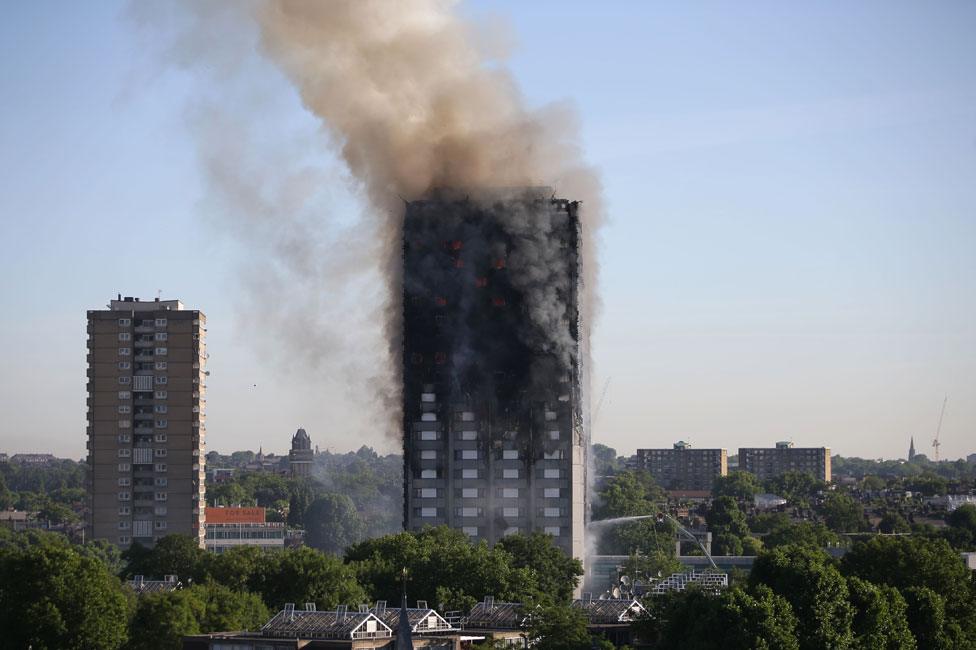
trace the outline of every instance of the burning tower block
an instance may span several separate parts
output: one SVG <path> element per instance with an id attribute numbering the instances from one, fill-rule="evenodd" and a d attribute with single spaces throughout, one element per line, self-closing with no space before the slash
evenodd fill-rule
<path id="1" fill-rule="evenodd" d="M 588 438 L 584 406 L 585 392 L 579 301 L 581 274 L 579 203 L 553 197 L 550 188 L 529 188 L 485 193 L 438 192 L 429 199 L 407 203 L 403 231 L 403 367 L 405 495 L 404 522 L 408 531 L 443 523 L 491 544 L 508 534 L 540 531 L 552 535 L 557 545 L 575 557 L 583 558 Z"/>

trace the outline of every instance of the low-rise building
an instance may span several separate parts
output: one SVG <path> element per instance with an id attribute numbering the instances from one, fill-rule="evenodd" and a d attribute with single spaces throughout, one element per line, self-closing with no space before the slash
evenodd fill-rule
<path id="1" fill-rule="evenodd" d="M 728 475 L 727 449 L 696 449 L 684 441 L 678 441 L 669 449 L 637 449 L 636 466 L 648 471 L 659 485 L 667 490 L 684 491 L 710 491 L 716 477 Z"/>
<path id="2" fill-rule="evenodd" d="M 764 480 L 777 477 L 788 472 L 798 472 L 810 474 L 816 479 L 826 482 L 831 482 L 831 462 L 830 447 L 798 448 L 790 441 L 780 441 L 772 448 L 739 448 L 739 469 L 752 473 L 760 480 Z"/>
<path id="3" fill-rule="evenodd" d="M 240 546 L 256 546 L 261 548 L 274 550 L 284 548 L 287 531 L 284 522 L 266 522 L 266 509 L 258 507 L 206 507 L 205 546 L 207 550 L 218 553 Z"/>

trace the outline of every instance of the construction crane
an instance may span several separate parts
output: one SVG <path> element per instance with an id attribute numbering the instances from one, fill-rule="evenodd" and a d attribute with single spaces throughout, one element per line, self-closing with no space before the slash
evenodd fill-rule
<path id="1" fill-rule="evenodd" d="M 947 402 L 947 394 L 944 399 L 939 418 L 936 433 L 932 445 L 934 449 L 934 458 L 935 462 L 939 462 L 940 458 L 940 454 L 939 449 L 941 445 L 939 438 Z"/>

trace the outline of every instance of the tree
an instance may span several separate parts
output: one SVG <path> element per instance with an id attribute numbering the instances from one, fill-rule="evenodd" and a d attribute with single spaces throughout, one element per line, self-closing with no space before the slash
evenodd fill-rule
<path id="1" fill-rule="evenodd" d="M 660 523 L 652 518 L 612 524 L 607 526 L 593 526 L 589 533 L 595 540 L 595 546 L 601 554 L 616 555 L 623 555 L 638 553 L 649 556 L 661 554 L 671 557 L 675 555 L 676 528 L 668 519 Z"/>
<path id="2" fill-rule="evenodd" d="M 530 609 L 526 624 L 529 647 L 540 650 L 590 650 L 592 640 L 587 628 L 587 620 L 583 612 L 566 605 L 550 605 Z"/>
<path id="3" fill-rule="evenodd" d="M 267 553 L 260 555 L 258 565 L 249 582 L 249 590 L 258 593 L 272 611 L 279 611 L 286 602 L 299 603 L 314 602 L 319 610 L 333 609 L 340 604 L 354 604 L 367 602 L 368 596 L 357 581 L 353 568 L 343 563 L 337 558 L 306 547 Z"/>
<path id="4" fill-rule="evenodd" d="M 854 634 L 854 643 L 852 647 L 858 650 L 914 650 L 916 646 L 915 639 L 909 628 L 907 616 L 907 604 L 901 594 L 894 587 L 878 586 L 854 576 L 848 578 L 848 588 L 854 611 L 852 630 Z"/>
<path id="5" fill-rule="evenodd" d="M 842 539 L 821 523 L 800 522 L 794 523 L 787 521 L 785 525 L 776 524 L 763 539 L 764 545 L 768 548 L 774 548 L 785 545 L 795 545 L 821 549 L 826 547 L 839 546 Z"/>
<path id="6" fill-rule="evenodd" d="M 645 580 L 649 578 L 660 578 L 669 576 L 682 570 L 682 565 L 676 558 L 673 552 L 669 554 L 659 551 L 651 554 L 632 554 L 622 565 L 620 573 L 633 579 L 641 578 Z"/>
<path id="7" fill-rule="evenodd" d="M 134 615 L 130 625 L 130 640 L 127 650 L 179 650 L 182 646 L 182 636 L 200 633 L 199 619 L 203 617 L 206 606 L 188 590 L 177 590 L 170 592 L 159 592 L 142 595 L 138 599 Z"/>
<path id="8" fill-rule="evenodd" d="M 657 510 L 657 504 L 663 495 L 647 472 L 626 471 L 618 474 L 608 479 L 602 489 L 597 491 L 597 502 L 593 510 L 593 516 L 596 520 L 654 514 Z"/>
<path id="9" fill-rule="evenodd" d="M 758 556 L 749 577 L 751 586 L 766 585 L 789 601 L 797 617 L 800 648 L 806 650 L 825 648 L 841 649 L 850 647 L 852 639 L 851 628 L 853 613 L 848 597 L 846 581 L 823 551 L 799 546 L 785 545 Z"/>
<path id="10" fill-rule="evenodd" d="M 216 583 L 207 583 L 200 585 L 194 585 L 189 591 L 192 597 L 202 605 L 202 611 L 198 617 L 198 628 L 202 633 L 235 630 L 257 630 L 270 619 L 269 611 L 258 595 L 248 592 L 236 591 Z"/>
<path id="11" fill-rule="evenodd" d="M 879 531 L 884 534 L 901 533 L 907 533 L 911 531 L 911 526 L 897 511 L 886 509 L 878 525 Z"/>
<path id="12" fill-rule="evenodd" d="M 790 471 L 764 482 L 764 487 L 766 491 L 780 496 L 786 499 L 791 505 L 799 507 L 808 507 L 810 503 L 818 494 L 826 488 L 826 484 L 805 472 Z"/>
<path id="13" fill-rule="evenodd" d="M 741 555 L 743 551 L 742 537 L 748 537 L 749 531 L 745 516 L 738 507 L 738 503 L 732 496 L 723 496 L 713 500 L 711 506 L 706 515 L 706 521 L 709 528 L 713 533 L 713 547 L 715 555 Z"/>
<path id="14" fill-rule="evenodd" d="M 135 543 L 122 554 L 127 563 L 126 575 L 130 576 L 135 575 L 143 575 L 148 578 L 161 579 L 166 575 L 176 575 L 185 583 L 192 581 L 202 581 L 206 576 L 207 553 L 199 545 L 196 538 L 181 534 L 171 534 L 160 539 L 152 549 L 146 549 Z"/>
<path id="15" fill-rule="evenodd" d="M 615 474 L 620 468 L 616 449 L 610 447 L 599 443 L 594 443 L 591 447 L 595 476 L 609 476 Z"/>
<path id="16" fill-rule="evenodd" d="M 847 495 L 832 493 L 826 497 L 820 509 L 828 528 L 838 533 L 859 532 L 865 529 L 864 511 L 860 504 Z"/>
<path id="17" fill-rule="evenodd" d="M 799 646 L 796 635 L 797 620 L 787 600 L 775 594 L 768 587 L 760 586 L 750 592 L 736 586 L 716 595 L 693 589 L 657 597 L 648 602 L 649 615 L 634 623 L 634 632 L 643 640 L 661 648 L 680 648 L 692 650 L 797 650 Z"/>
<path id="18" fill-rule="evenodd" d="M 98 560 L 79 553 L 58 536 L 47 534 L 34 537 L 35 541 L 21 546 L 10 544 L 0 549 L 0 648 L 27 648 L 55 650 L 114 649 L 121 647 L 127 638 L 126 622 L 128 618 L 129 605 L 120 583 Z"/>
<path id="19" fill-rule="evenodd" d="M 754 474 L 743 470 L 730 472 L 725 476 L 717 476 L 714 482 L 712 491 L 713 497 L 730 497 L 741 502 L 752 502 L 755 495 L 760 493 L 761 488 Z"/>
<path id="20" fill-rule="evenodd" d="M 301 527 L 305 525 L 304 518 L 306 512 L 314 499 L 312 490 L 309 481 L 299 481 L 294 485 L 289 498 L 287 523 L 291 526 Z"/>
<path id="21" fill-rule="evenodd" d="M 341 554 L 347 546 L 361 540 L 365 534 L 365 525 L 349 496 L 328 493 L 315 499 L 308 508 L 304 515 L 306 530 L 306 543 L 314 548 L 336 554 Z"/>
<path id="22" fill-rule="evenodd" d="M 583 573 L 582 562 L 569 556 L 554 544 L 551 536 L 538 532 L 505 536 L 495 547 L 509 554 L 511 568 L 526 570 L 532 573 L 535 585 L 539 592 L 534 602 L 543 602 L 553 600 L 557 602 L 567 602 L 573 597 L 573 593 Z"/>
<path id="23" fill-rule="evenodd" d="M 945 599 L 928 587 L 911 587 L 904 590 L 904 594 L 908 608 L 907 616 L 909 627 L 915 638 L 920 649 L 927 650 L 947 650 L 958 647 L 964 647 L 953 644 L 946 629 L 947 623 L 945 608 Z"/>

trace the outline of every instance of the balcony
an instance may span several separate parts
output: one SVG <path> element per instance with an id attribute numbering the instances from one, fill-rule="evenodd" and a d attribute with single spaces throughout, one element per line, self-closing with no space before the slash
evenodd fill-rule
<path id="1" fill-rule="evenodd" d="M 137 348 L 145 348 L 150 347 L 148 348 L 154 347 L 155 341 L 151 339 L 149 340 L 136 340 L 133 345 Z"/>

